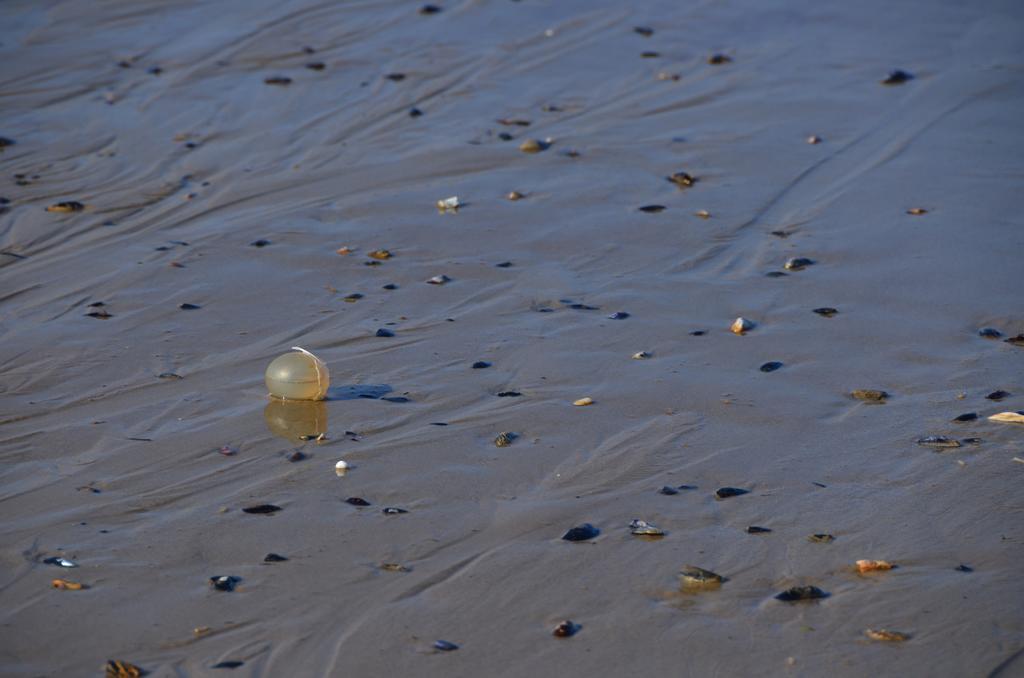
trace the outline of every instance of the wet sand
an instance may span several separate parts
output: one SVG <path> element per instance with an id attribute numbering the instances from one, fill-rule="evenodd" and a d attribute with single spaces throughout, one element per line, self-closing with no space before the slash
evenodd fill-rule
<path id="1" fill-rule="evenodd" d="M 421 15 L 415 2 L 9 2 L 0 38 L 0 135 L 16 142 L 0 152 L 0 358 L 0 674 L 95 676 L 108 659 L 128 660 L 155 675 L 585 676 L 590 675 L 1021 675 L 1024 670 L 1022 447 L 1024 426 L 987 422 L 988 414 L 1024 409 L 1024 348 L 976 334 L 987 325 L 1010 337 L 1024 332 L 1024 218 L 1021 210 L 1024 10 L 1015 2 L 720 3 L 444 2 L 440 14 Z M 331 366 L 329 401 L 268 410 L 263 369 L 293 344 L 312 350 Z M 680 592 L 677 572 L 690 563 L 729 578 L 718 590 Z M 772 596 L 794 585 L 818 585 L 830 597 L 791 605 Z M 915 444 L 928 434 L 983 441 L 942 452 Z M 667 531 L 660 541 L 632 537 L 627 525 L 639 517 Z M 602 531 L 595 540 L 570 544 L 561 534 L 587 521 Z M 858 576 L 855 560 L 893 560 L 898 569 Z M 907 632 L 904 643 L 869 641 L 865 628 Z M 884 405 L 853 400 L 852 389 L 886 390 Z M 789 257 L 809 257 L 814 265 L 773 278 Z M 209 587 L 215 574 L 241 578 L 230 594 Z M 537 155 L 517 150 L 525 138 L 554 140 Z M 441 215 L 433 203 L 456 194 L 466 205 Z M 87 584 L 82 592 L 51 589 L 56 576 Z M 682 170 L 699 180 L 682 190 L 664 178 Z M 758 324 L 742 337 L 728 331 L 737 315 Z M 571 639 L 551 636 L 565 618 L 581 626 Z M 900 86 L 879 84 L 895 68 L 915 76 Z M 268 517 L 240 510 L 263 502 L 284 508 Z M 74 213 L 45 211 L 61 200 L 85 205 Z M 76 570 L 42 563 L 54 555 L 73 559 Z M 503 430 L 519 434 L 508 448 L 492 443 Z M 717 501 L 722 485 L 751 492 Z M 305 443 L 294 436 L 323 431 L 329 440 Z M 355 466 L 342 479 L 333 472 L 338 458 Z M 459 645 L 455 652 L 434 651 L 439 638 Z M 367 267 L 378 247 L 395 256 Z M 661 486 L 694 486 L 670 497 Z"/>

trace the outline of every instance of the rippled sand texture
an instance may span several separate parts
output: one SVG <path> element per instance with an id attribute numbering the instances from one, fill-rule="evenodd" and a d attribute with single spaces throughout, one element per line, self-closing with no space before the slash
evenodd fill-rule
<path id="1" fill-rule="evenodd" d="M 503 676 L 688 675 L 1021 675 L 1024 671 L 1022 497 L 1024 426 L 987 422 L 988 414 L 1024 409 L 1024 348 L 976 335 L 986 325 L 1012 336 L 1024 332 L 1024 218 L 1021 213 L 1024 7 L 1018 2 L 795 2 L 444 1 L 433 16 L 406 2 L 41 2 L 6 1 L 0 43 L 0 135 L 16 142 L 0 151 L 0 359 L 0 672 L 8 676 L 95 675 L 107 658 L 129 661 L 156 675 L 205 675 L 219 661 L 244 661 L 230 675 Z M 296 343 L 317 353 L 332 369 L 331 400 L 317 406 L 265 410 L 264 367 Z M 717 590 L 679 592 L 677 570 L 690 563 L 728 578 Z M 793 585 L 818 585 L 830 598 L 789 605 L 772 597 Z M 939 451 L 914 443 L 927 434 L 984 441 Z M 560 535 L 586 521 L 602 530 L 592 542 L 568 543 Z M 628 533 L 636 517 L 668 532 L 653 542 Z M 856 575 L 856 559 L 888 559 L 897 570 Z M 799 255 L 816 263 L 784 277 L 765 277 Z M 906 632 L 905 643 L 868 640 L 865 628 Z M 856 388 L 888 391 L 884 405 L 851 399 Z M 241 578 L 230 594 L 208 586 L 214 574 Z M 554 140 L 537 155 L 517 150 L 525 138 Z M 457 194 L 465 207 L 440 215 L 433 203 Z M 330 439 L 319 444 L 278 437 L 322 430 Z M 82 592 L 51 589 L 55 576 L 89 585 Z M 566 618 L 582 627 L 572 639 L 550 634 Z M 879 84 L 895 68 L 916 76 L 900 86 Z M 699 178 L 684 190 L 664 179 L 680 170 Z M 738 315 L 758 324 L 742 337 L 727 329 Z M 268 517 L 239 510 L 263 502 L 284 508 Z M 58 201 L 81 201 L 80 212 L 45 212 Z M 76 560 L 73 571 L 41 563 L 51 555 Z M 377 266 L 364 265 L 378 247 L 395 255 Z M 501 431 L 519 434 L 508 448 L 492 443 Z M 716 501 L 722 485 L 751 493 Z M 355 467 L 339 479 L 333 465 L 342 457 Z M 284 455 L 298 446 L 310 457 L 291 464 Z M 696 486 L 667 497 L 660 486 Z M 434 652 L 440 638 L 460 649 Z M 264 565 L 270 551 L 290 560 Z"/>

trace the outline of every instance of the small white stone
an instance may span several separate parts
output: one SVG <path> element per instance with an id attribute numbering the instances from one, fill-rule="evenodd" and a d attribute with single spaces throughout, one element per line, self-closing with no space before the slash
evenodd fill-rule
<path id="1" fill-rule="evenodd" d="M 573 404 L 575 406 L 588 406 L 594 403 L 594 400 L 590 397 L 584 397 L 574 401 Z"/>
<path id="2" fill-rule="evenodd" d="M 992 415 L 988 417 L 989 421 L 1004 423 L 1013 423 L 1024 424 L 1024 413 L 1010 411 L 1008 412 L 1004 412 Z"/>
<path id="3" fill-rule="evenodd" d="M 754 322 L 742 317 L 738 317 L 732 324 L 730 329 L 733 333 L 741 335 L 754 328 L 755 324 Z"/>
<path id="4" fill-rule="evenodd" d="M 345 460 L 340 460 L 336 463 L 335 468 L 336 474 L 339 476 L 344 476 L 351 467 Z"/>
<path id="5" fill-rule="evenodd" d="M 450 278 L 447 276 L 442 274 L 433 277 L 427 280 L 427 283 L 437 285 L 442 285 L 450 281 Z"/>
<path id="6" fill-rule="evenodd" d="M 641 360 L 651 358 L 652 354 L 646 351 L 640 351 L 632 354 L 632 359 L 637 360 Z"/>
<path id="7" fill-rule="evenodd" d="M 445 199 L 438 200 L 436 204 L 440 212 L 453 212 L 457 211 L 459 207 L 463 205 L 459 200 L 457 196 L 453 196 Z"/>

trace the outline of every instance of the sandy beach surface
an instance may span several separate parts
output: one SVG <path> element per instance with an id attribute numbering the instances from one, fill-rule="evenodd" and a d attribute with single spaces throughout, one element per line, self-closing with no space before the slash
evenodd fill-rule
<path id="1" fill-rule="evenodd" d="M 1005 341 L 1024 332 L 1024 5 L 1014 1 L 827 2 L 542 0 L 439 0 L 432 14 L 416 2 L 268 0 L 92 2 L 8 0 L 0 35 L 0 297 L 0 675 L 102 676 L 107 660 L 127 661 L 154 676 L 1024 676 L 1024 425 L 988 421 L 991 414 L 1024 410 L 1024 342 Z M 331 368 L 330 398 L 320 403 L 271 402 L 262 378 L 267 364 L 296 344 L 317 353 Z M 681 587 L 679 570 L 693 564 L 727 578 L 719 587 Z M 817 586 L 829 597 L 790 604 L 774 597 L 792 586 Z M 567 530 L 590 522 L 600 533 L 577 543 L 561 539 Z M 857 559 L 885 559 L 897 568 L 860 575 Z M 663 529 L 661 539 L 631 535 L 634 518 Z M 886 391 L 882 403 L 854 399 L 854 388 Z M 872 640 L 866 629 L 900 631 L 906 640 Z M 212 576 L 235 576 L 233 592 L 211 587 Z M 742 336 L 728 329 L 740 315 L 756 324 Z M 551 634 L 564 619 L 578 625 L 572 638 Z M 926 436 L 943 436 L 960 447 L 921 446 Z M 434 204 L 452 195 L 464 205 L 448 214 Z M 57 577 L 86 585 L 82 591 L 52 588 Z M 267 516 L 241 510 L 263 503 L 283 509 Z M 688 187 L 665 180 L 682 171 L 697 179 Z M 722 486 L 748 492 L 719 500 Z M 897 69 L 913 77 L 882 84 Z"/>

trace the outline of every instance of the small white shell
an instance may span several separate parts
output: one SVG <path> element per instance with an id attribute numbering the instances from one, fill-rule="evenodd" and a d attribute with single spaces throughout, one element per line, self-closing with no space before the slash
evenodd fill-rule
<path id="1" fill-rule="evenodd" d="M 594 400 L 590 397 L 584 397 L 574 401 L 573 404 L 575 406 L 587 406 L 593 404 Z"/>
<path id="2" fill-rule="evenodd" d="M 640 351 L 632 354 L 632 359 L 637 360 L 641 360 L 650 358 L 653 355 L 649 352 L 645 351 Z"/>
<path id="3" fill-rule="evenodd" d="M 456 195 L 445 199 L 438 200 L 436 204 L 440 212 L 456 212 L 462 204 Z"/>
<path id="4" fill-rule="evenodd" d="M 996 414 L 990 416 L 987 418 L 991 421 L 1003 423 L 1013 423 L 1024 424 L 1024 413 L 1020 412 L 1014 412 L 1010 411 Z"/>
<path id="5" fill-rule="evenodd" d="M 756 324 L 752 321 L 742 317 L 737 317 L 730 328 L 733 333 L 741 335 L 748 331 L 753 329 Z"/>
<path id="6" fill-rule="evenodd" d="M 452 280 L 447 276 L 442 274 L 433 277 L 427 280 L 427 284 L 442 285 Z"/>

